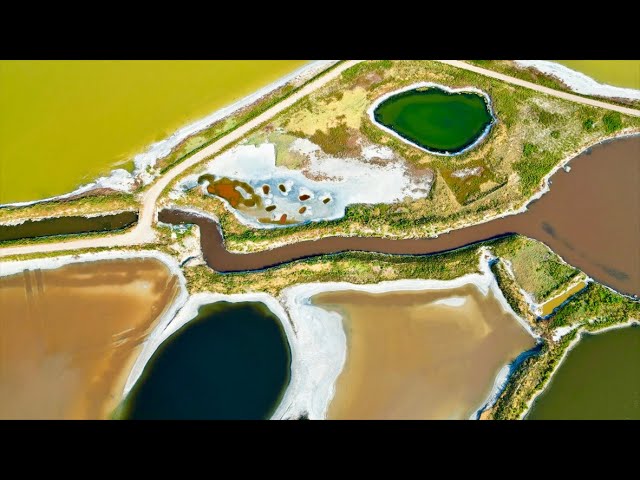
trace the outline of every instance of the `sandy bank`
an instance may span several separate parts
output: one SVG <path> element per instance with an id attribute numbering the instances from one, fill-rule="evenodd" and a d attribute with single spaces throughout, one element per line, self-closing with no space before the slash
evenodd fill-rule
<path id="1" fill-rule="evenodd" d="M 601 83 L 583 73 L 577 71 L 558 63 L 544 60 L 515 60 L 514 62 L 519 66 L 527 68 L 532 67 L 545 74 L 556 78 L 566 85 L 573 91 L 581 94 L 612 98 L 624 98 L 636 100 L 640 100 L 640 90 L 635 89 L 618 87 Z"/>

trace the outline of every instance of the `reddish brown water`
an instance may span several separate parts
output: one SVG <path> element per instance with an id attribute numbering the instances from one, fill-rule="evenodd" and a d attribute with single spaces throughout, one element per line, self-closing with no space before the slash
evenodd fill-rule
<path id="1" fill-rule="evenodd" d="M 316 241 L 305 241 L 265 251 L 247 254 L 230 253 L 225 248 L 222 234 L 217 223 L 190 213 L 174 210 L 161 210 L 158 218 L 165 223 L 195 223 L 201 227 L 201 241 L 204 257 L 210 267 L 221 272 L 255 270 L 311 256 L 353 250 L 397 254 L 430 254 L 449 250 L 480 241 L 510 233 L 519 233 L 543 242 L 568 262 L 596 280 L 624 293 L 640 295 L 640 194 L 640 136 L 607 142 L 596 146 L 572 160 L 570 173 L 561 170 L 552 176 L 551 190 L 530 205 L 526 212 L 454 231 L 435 238 L 398 240 L 376 238 L 344 237 L 325 237 Z"/>

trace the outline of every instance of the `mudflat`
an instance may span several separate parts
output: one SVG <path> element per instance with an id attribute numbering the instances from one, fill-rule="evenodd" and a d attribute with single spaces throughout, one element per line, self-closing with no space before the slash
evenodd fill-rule
<path id="1" fill-rule="evenodd" d="M 179 283 L 164 264 L 154 259 L 131 259 L 127 260 L 108 260 L 70 264 L 53 270 L 31 270 L 0 278 L 0 419 L 106 419 L 118 403 L 130 368 L 138 353 L 139 348 L 162 314 L 179 292 Z"/>
<path id="2" fill-rule="evenodd" d="M 490 393 L 499 370 L 522 352 L 533 347 L 536 341 L 513 316 L 505 311 L 491 292 L 485 297 L 474 285 L 467 285 L 456 289 L 434 291 L 398 292 L 375 294 L 353 291 L 327 292 L 312 297 L 314 305 L 341 314 L 347 337 L 347 357 L 345 366 L 337 381 L 336 393 L 329 407 L 328 419 L 468 419 L 483 403 Z"/>

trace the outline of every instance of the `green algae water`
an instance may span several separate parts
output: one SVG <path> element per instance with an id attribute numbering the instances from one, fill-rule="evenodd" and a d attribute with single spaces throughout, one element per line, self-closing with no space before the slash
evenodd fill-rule
<path id="1" fill-rule="evenodd" d="M 640 419 L 640 327 L 630 327 L 614 330 L 596 335 L 584 335 L 576 347 L 571 350 L 550 383 L 547 390 L 537 399 L 526 419 Z"/>
<path id="2" fill-rule="evenodd" d="M 627 88 L 640 89 L 640 60 L 558 60 L 556 62 L 575 70 L 585 74 L 599 82 L 610 85 Z"/>
<path id="3" fill-rule="evenodd" d="M 303 65 L 305 61 L 226 61 L 0 61 L 0 204 L 41 199 L 66 193 L 116 168 L 131 168 L 131 158 L 153 143 L 169 136 L 178 129 L 269 84 Z"/>
<path id="4" fill-rule="evenodd" d="M 375 108 L 374 117 L 377 122 L 392 130 L 405 139 L 429 151 L 437 153 L 458 153 L 473 145 L 483 134 L 493 121 L 493 117 L 483 97 L 479 94 L 467 92 L 451 93 L 439 88 L 427 88 L 406 91 L 387 98 Z"/>
<path id="5" fill-rule="evenodd" d="M 286 335 L 278 319 L 264 304 L 256 302 L 235 303 L 217 302 L 200 307 L 197 317 L 163 342 L 148 362 L 140 378 L 116 414 L 117 418 L 136 419 L 268 419 L 275 410 L 289 382 L 291 357 Z"/>

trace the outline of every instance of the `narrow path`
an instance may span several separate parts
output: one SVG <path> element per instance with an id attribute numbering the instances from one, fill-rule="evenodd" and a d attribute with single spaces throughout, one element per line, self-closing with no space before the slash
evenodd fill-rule
<path id="1" fill-rule="evenodd" d="M 582 104 L 588 105 L 618 112 L 632 116 L 640 117 L 640 110 L 613 104 L 557 90 L 513 77 L 491 70 L 480 67 L 458 60 L 441 60 L 440 62 L 499 80 L 550 95 L 559 98 Z"/>
<path id="2" fill-rule="evenodd" d="M 194 165 L 236 141 L 261 124 L 269 120 L 299 100 L 337 77 L 345 70 L 362 61 L 360 60 L 351 60 L 345 62 L 304 87 L 300 90 L 234 131 L 203 149 L 168 171 L 153 184 L 143 195 L 138 225 L 132 230 L 123 234 L 49 243 L 0 248 L 0 257 L 19 254 L 40 253 L 89 248 L 131 246 L 154 242 L 155 233 L 152 227 L 154 221 L 157 201 L 165 187 L 178 176 Z M 634 116 L 640 116 L 640 111 L 591 99 L 552 89 L 457 60 L 441 60 L 440 62 L 509 83 L 574 102 L 614 111 Z"/>

